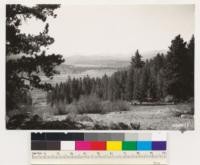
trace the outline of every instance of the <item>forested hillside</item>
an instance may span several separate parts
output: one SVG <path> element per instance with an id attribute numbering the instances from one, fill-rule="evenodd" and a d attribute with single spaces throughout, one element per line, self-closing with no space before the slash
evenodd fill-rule
<path id="1" fill-rule="evenodd" d="M 141 103 L 145 101 L 146 102 L 165 101 L 165 98 L 170 96 L 172 101 L 181 102 L 194 97 L 194 35 L 189 42 L 185 42 L 182 37 L 179 35 L 172 40 L 170 45 L 166 54 L 157 54 L 154 58 L 144 61 L 141 54 L 140 54 L 139 50 L 136 51 L 134 56 L 131 57 L 130 65 L 128 69 L 121 70 L 116 72 L 111 76 L 109 78 L 106 74 L 101 78 L 90 78 L 89 76 L 82 78 L 68 78 L 65 83 L 61 83 L 56 85 L 52 91 L 48 93 L 48 100 L 52 105 L 61 102 L 68 104 L 72 103 L 74 101 L 78 101 L 81 96 L 85 96 L 94 95 L 102 100 L 108 100 L 112 101 L 121 100 L 125 100 L 129 101 L 136 100 Z"/>

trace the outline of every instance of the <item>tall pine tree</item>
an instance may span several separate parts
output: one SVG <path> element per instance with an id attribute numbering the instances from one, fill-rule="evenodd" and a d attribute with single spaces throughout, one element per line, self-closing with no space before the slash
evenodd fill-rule
<path id="1" fill-rule="evenodd" d="M 177 35 L 171 42 L 171 47 L 170 45 L 169 50 L 167 53 L 167 61 L 165 69 L 166 91 L 167 89 L 168 94 L 172 95 L 177 99 L 179 100 L 184 99 L 188 96 L 188 91 L 186 90 L 188 87 L 186 71 L 187 73 L 187 52 L 186 43 L 180 35 Z"/>
<path id="2" fill-rule="evenodd" d="M 190 97 L 194 97 L 194 58 L 195 42 L 194 35 L 193 35 L 187 46 L 188 52 L 188 58 L 187 62 L 188 62 L 187 64 L 188 68 L 188 72 L 189 86 L 188 93 Z"/>

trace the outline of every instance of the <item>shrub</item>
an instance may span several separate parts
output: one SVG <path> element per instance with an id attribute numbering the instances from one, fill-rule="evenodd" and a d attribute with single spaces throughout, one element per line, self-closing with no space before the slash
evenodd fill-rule
<path id="1" fill-rule="evenodd" d="M 87 96 L 89 97 L 83 96 L 81 97 L 77 104 L 77 113 L 81 114 L 86 113 L 98 113 L 102 114 L 106 113 L 111 112 L 127 111 L 130 110 L 130 105 L 125 101 L 117 101 L 113 102 L 109 101 L 101 101 L 97 96 L 93 96 L 93 95 L 91 96 Z"/>
<path id="2" fill-rule="evenodd" d="M 72 104 L 67 104 L 64 102 L 59 101 L 58 103 L 54 104 L 52 108 L 54 113 L 54 115 L 62 115 L 70 113 L 80 114 L 91 113 L 96 114 L 94 113 L 102 114 L 111 112 L 115 112 L 126 111 L 130 110 L 130 106 L 128 102 L 124 101 L 113 101 L 115 102 L 107 101 L 101 101 L 101 99 L 94 95 L 89 95 L 91 96 L 81 96 L 81 99 L 80 97 L 79 101 L 71 103 Z"/>
<path id="3" fill-rule="evenodd" d="M 52 111 L 54 115 L 63 115 L 71 113 L 78 113 L 78 107 L 76 103 L 66 104 L 65 102 L 59 101 L 59 102 L 55 104 L 52 106 L 51 107 L 51 111 Z"/>
<path id="4" fill-rule="evenodd" d="M 131 128 L 134 130 L 139 130 L 140 128 L 140 123 L 130 123 Z"/>
<path id="5" fill-rule="evenodd" d="M 53 110 L 54 115 L 61 115 L 69 113 L 67 112 L 66 111 L 66 104 L 64 102 L 60 101 L 58 102 L 54 105 L 53 106 L 52 108 Z"/>
<path id="6" fill-rule="evenodd" d="M 81 96 L 80 100 L 77 103 L 77 113 L 81 114 L 88 113 L 103 113 L 103 108 L 101 102 L 101 100 L 96 96 L 90 95 L 92 96 L 85 97 L 87 96 Z"/>

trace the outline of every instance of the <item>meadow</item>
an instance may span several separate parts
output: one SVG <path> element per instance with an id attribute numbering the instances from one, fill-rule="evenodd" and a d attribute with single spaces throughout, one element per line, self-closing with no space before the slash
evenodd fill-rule
<path id="1" fill-rule="evenodd" d="M 130 102 L 124 101 L 117 101 L 113 102 L 105 101 L 101 101 L 94 97 L 84 98 L 86 97 L 81 98 L 78 102 L 74 103 L 68 105 L 60 103 L 61 104 L 53 107 L 46 102 L 46 93 L 39 90 L 34 90 L 33 94 L 33 103 L 31 107 L 26 107 L 29 109 L 24 109 L 24 115 L 29 113 L 29 115 L 25 116 L 24 117 L 20 111 L 19 116 L 15 115 L 12 122 L 8 125 L 9 129 L 37 129 L 41 128 L 46 129 L 69 129 L 104 130 L 104 129 L 119 130 L 178 130 L 182 131 L 194 129 L 194 119 L 193 104 L 188 102 L 188 103 L 175 104 L 167 105 L 131 105 Z M 20 114 L 23 121 L 19 122 Z M 17 123 L 15 122 L 14 118 L 17 118 Z M 32 117 L 30 119 L 30 115 L 30 113 Z"/>

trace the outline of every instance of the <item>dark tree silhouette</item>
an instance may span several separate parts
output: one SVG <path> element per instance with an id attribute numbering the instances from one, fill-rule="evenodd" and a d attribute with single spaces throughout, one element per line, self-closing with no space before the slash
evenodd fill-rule
<path id="1" fill-rule="evenodd" d="M 189 94 L 190 96 L 194 96 L 194 53 L 195 47 L 194 34 L 191 39 L 187 45 L 188 52 L 188 56 L 187 56 L 188 58 L 187 63 L 188 61 L 187 65 L 188 67 L 188 71 L 189 87 Z"/>
<path id="2" fill-rule="evenodd" d="M 167 57 L 166 55 L 167 61 L 165 71 L 165 78 L 166 82 L 167 92 L 172 95 L 179 100 L 180 99 L 185 99 L 188 95 L 188 76 L 187 72 L 188 68 L 187 63 L 187 53 L 186 42 L 182 39 L 180 35 L 177 35 L 174 40 L 171 41 L 171 47 L 170 45 L 169 50 L 167 53 Z"/>
<path id="3" fill-rule="evenodd" d="M 142 61 L 142 56 L 140 55 L 138 50 L 136 50 L 135 54 L 136 55 L 132 57 L 131 61 L 131 65 L 135 68 L 142 68 L 144 65 L 144 61 Z"/>
<path id="4" fill-rule="evenodd" d="M 51 78 L 57 73 L 54 68 L 55 66 L 60 64 L 64 61 L 61 55 L 51 54 L 47 55 L 44 49 L 53 43 L 54 39 L 48 35 L 49 25 L 48 23 L 45 23 L 45 29 L 37 35 L 21 33 L 20 26 L 24 21 L 28 21 L 30 19 L 35 18 L 41 21 L 45 22 L 48 16 L 56 17 L 54 10 L 60 7 L 59 5 L 38 5 L 31 7 L 24 6 L 19 4 L 15 5 L 7 5 L 6 8 L 6 65 L 6 104 L 7 110 L 11 110 L 17 108 L 20 102 L 26 101 L 28 93 L 28 90 L 32 87 L 40 88 L 48 90 L 52 88 L 50 84 L 42 83 L 38 73 L 42 72 L 47 77 Z"/>

